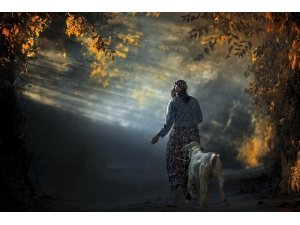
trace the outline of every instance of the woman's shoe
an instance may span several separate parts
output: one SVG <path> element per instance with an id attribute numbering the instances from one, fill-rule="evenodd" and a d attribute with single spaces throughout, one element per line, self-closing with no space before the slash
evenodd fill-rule
<path id="1" fill-rule="evenodd" d="M 174 198 L 174 200 L 175 202 L 179 202 L 181 200 L 182 188 L 181 186 L 178 186 L 175 193 Z"/>

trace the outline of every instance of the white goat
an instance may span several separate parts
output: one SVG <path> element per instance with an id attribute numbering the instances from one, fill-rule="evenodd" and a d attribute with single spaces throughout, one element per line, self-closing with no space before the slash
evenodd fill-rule
<path id="1" fill-rule="evenodd" d="M 188 190 L 194 200 L 198 197 L 192 190 L 192 184 L 195 178 L 200 181 L 200 206 L 205 206 L 206 204 L 209 191 L 207 181 L 213 177 L 217 177 L 219 184 L 219 191 L 223 201 L 227 205 L 229 205 L 226 198 L 224 193 L 223 186 L 224 180 L 222 174 L 222 166 L 219 155 L 215 153 L 211 152 L 203 152 L 204 148 L 197 142 L 195 141 L 185 146 L 184 146 L 182 150 L 189 150 L 189 155 L 190 161 L 188 173 L 189 173 Z"/>

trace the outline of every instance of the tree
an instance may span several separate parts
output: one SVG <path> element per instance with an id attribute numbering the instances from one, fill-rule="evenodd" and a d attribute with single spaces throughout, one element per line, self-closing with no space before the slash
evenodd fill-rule
<path id="1" fill-rule="evenodd" d="M 248 55 L 252 57 L 252 65 L 249 65 L 244 74 L 246 78 L 252 74 L 253 77 L 246 92 L 253 96 L 254 114 L 257 126 L 263 121 L 272 128 L 273 137 L 271 141 L 273 143 L 270 147 L 271 153 L 273 157 L 272 165 L 273 171 L 272 175 L 278 175 L 280 178 L 279 188 L 283 192 L 300 194 L 300 126 L 299 105 L 300 97 L 299 93 L 300 89 L 300 63 L 299 59 L 300 47 L 300 13 L 190 13 L 181 17 L 183 21 L 190 22 L 198 21 L 199 25 L 195 26 L 189 33 L 191 39 L 199 38 L 204 35 L 212 33 L 209 38 L 204 44 L 199 54 L 195 57 L 195 61 L 200 61 L 204 59 L 206 54 L 210 54 L 214 49 L 216 44 L 222 42 L 227 42 L 229 49 L 228 53 L 225 58 L 233 56 L 244 57 Z"/>
<path id="2" fill-rule="evenodd" d="M 113 60 L 115 51 L 108 46 L 108 40 L 96 31 L 86 17 L 90 16 L 90 14 L 78 13 L 24 13 L 0 13 L 0 58 L 1 62 L 0 69 L 0 170 L 0 200 L 1 198 L 0 207 L 3 211 L 22 211 L 28 208 L 32 199 L 30 196 L 33 195 L 33 190 L 28 177 L 27 172 L 29 168 L 29 161 L 36 157 L 28 150 L 26 135 L 24 131 L 24 126 L 27 120 L 22 116 L 21 109 L 16 100 L 15 94 L 20 94 L 21 79 L 28 71 L 26 64 L 27 60 L 36 60 L 36 53 L 40 47 L 36 43 L 36 37 L 39 37 L 40 33 L 48 29 L 54 30 L 63 28 L 68 36 L 74 36 L 87 35 L 91 40 L 91 47 Z M 114 13 L 96 13 L 94 14 L 105 21 L 114 18 Z M 64 22 L 58 26 L 51 26 L 53 22 L 59 20 Z"/>
<path id="3" fill-rule="evenodd" d="M 83 13 L 81 14 L 77 13 L 73 14 L 69 13 L 1 13 L 0 15 L 1 47 L 1 74 L 6 74 L 8 80 L 12 82 L 17 82 L 16 74 L 19 70 L 26 72 L 26 60 L 36 60 L 35 53 L 39 48 L 36 44 L 35 38 L 39 37 L 40 33 L 49 28 L 53 30 L 57 29 L 51 26 L 52 21 L 58 18 L 65 21 L 65 33 L 69 36 L 89 35 L 91 40 L 92 40 L 91 45 L 101 53 L 102 52 L 113 60 L 115 51 L 107 45 L 107 39 L 99 34 L 88 21 Z M 108 13 L 99 13 L 99 17 L 106 20 L 113 18 L 115 16 Z"/>

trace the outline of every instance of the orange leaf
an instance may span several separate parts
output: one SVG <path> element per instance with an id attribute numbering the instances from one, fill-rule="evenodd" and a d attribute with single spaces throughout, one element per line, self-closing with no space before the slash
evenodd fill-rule
<path id="1" fill-rule="evenodd" d="M 5 28 L 2 30 L 2 34 L 3 34 L 7 37 L 8 37 L 10 32 L 9 31 L 9 30 Z"/>
<path id="2" fill-rule="evenodd" d="M 291 64 L 292 70 L 294 71 L 295 70 L 297 57 L 296 54 L 294 54 L 293 61 Z"/>
<path id="3" fill-rule="evenodd" d="M 266 19 L 272 19 L 272 15 L 271 12 L 267 12 L 266 15 Z"/>
<path id="4" fill-rule="evenodd" d="M 274 27 L 271 25 L 270 24 L 267 28 L 267 32 L 270 33 L 272 33 L 274 31 Z"/>
<path id="5" fill-rule="evenodd" d="M 32 22 L 33 22 L 39 18 L 39 16 L 37 15 L 32 18 Z"/>

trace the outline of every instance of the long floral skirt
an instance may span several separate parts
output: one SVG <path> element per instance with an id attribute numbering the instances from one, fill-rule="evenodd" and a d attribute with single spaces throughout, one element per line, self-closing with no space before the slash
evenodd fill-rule
<path id="1" fill-rule="evenodd" d="M 187 190 L 188 178 L 188 170 L 189 162 L 188 151 L 182 151 L 182 147 L 183 147 L 193 141 L 198 141 L 200 144 L 200 139 L 199 130 L 197 126 L 187 128 L 173 128 L 171 131 L 168 143 L 167 142 L 166 156 L 166 160 L 167 170 L 171 192 L 175 191 L 178 185 L 181 185 L 183 192 L 183 194 L 187 197 L 189 194 Z M 194 192 L 196 191 L 194 183 L 193 185 Z"/>

